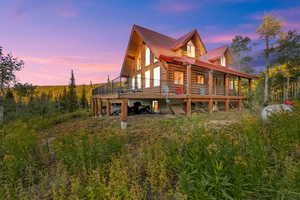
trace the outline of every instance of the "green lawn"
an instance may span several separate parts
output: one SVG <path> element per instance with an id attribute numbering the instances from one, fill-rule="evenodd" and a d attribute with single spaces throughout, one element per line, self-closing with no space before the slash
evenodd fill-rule
<path id="1" fill-rule="evenodd" d="M 194 114 L 191 118 L 153 115 L 130 116 L 128 130 L 121 131 L 118 117 L 91 118 L 84 110 L 76 113 L 50 117 L 46 119 L 37 118 L 25 121 L 14 121 L 4 126 L 0 136 L 0 199 L 180 199 L 300 199 L 300 108 L 294 112 L 276 116 L 268 123 L 262 123 L 255 113 L 245 111 L 241 112 L 222 112 L 211 114 Z"/>

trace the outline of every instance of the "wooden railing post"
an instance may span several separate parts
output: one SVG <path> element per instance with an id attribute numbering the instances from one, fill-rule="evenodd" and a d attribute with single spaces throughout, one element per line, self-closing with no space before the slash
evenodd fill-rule
<path id="1" fill-rule="evenodd" d="M 249 86 L 248 91 L 250 95 L 252 92 L 252 79 L 248 79 L 248 88 Z"/>

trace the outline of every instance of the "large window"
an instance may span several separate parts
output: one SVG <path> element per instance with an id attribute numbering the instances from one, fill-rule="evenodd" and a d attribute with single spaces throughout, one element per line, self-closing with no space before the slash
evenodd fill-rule
<path id="1" fill-rule="evenodd" d="M 174 83 L 177 84 L 183 85 L 184 79 L 184 73 L 179 71 L 175 71 L 174 74 Z"/>
<path id="2" fill-rule="evenodd" d="M 154 87 L 160 86 L 160 67 L 158 66 L 159 67 L 155 67 L 153 71 L 154 75 Z"/>
<path id="3" fill-rule="evenodd" d="M 145 66 L 152 64 L 151 63 L 151 52 L 149 48 L 147 47 L 146 46 L 145 57 Z"/>
<path id="4" fill-rule="evenodd" d="M 196 78 L 196 83 L 199 84 L 204 85 L 205 83 L 205 76 L 202 74 L 198 74 Z"/>
<path id="5" fill-rule="evenodd" d="M 222 56 L 220 62 L 221 66 L 226 66 L 226 60 L 225 56 Z"/>
<path id="6" fill-rule="evenodd" d="M 193 43 L 191 42 L 193 41 L 189 41 L 187 44 L 187 55 L 191 57 L 195 57 L 195 47 Z"/>
<path id="7" fill-rule="evenodd" d="M 133 77 L 132 80 L 132 89 L 135 89 L 135 77 Z"/>
<path id="8" fill-rule="evenodd" d="M 234 88 L 234 80 L 232 79 L 230 79 L 229 85 L 229 89 L 233 90 Z"/>
<path id="9" fill-rule="evenodd" d="M 142 85 L 141 78 L 141 74 L 138 74 L 137 77 L 137 88 L 140 89 L 141 89 Z"/>
<path id="10" fill-rule="evenodd" d="M 150 86 L 150 79 L 151 81 L 150 76 L 150 70 L 146 70 L 148 71 L 145 71 L 145 88 L 149 88 Z"/>

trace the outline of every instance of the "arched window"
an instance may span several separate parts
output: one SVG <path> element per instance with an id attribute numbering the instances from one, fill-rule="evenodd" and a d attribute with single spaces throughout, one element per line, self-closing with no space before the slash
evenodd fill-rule
<path id="1" fill-rule="evenodd" d="M 145 57 L 145 66 L 152 64 L 151 63 L 151 52 L 149 48 L 147 47 L 146 46 Z"/>
<path id="2" fill-rule="evenodd" d="M 195 57 L 195 47 L 192 41 L 189 41 L 187 44 L 187 55 L 191 57 Z"/>

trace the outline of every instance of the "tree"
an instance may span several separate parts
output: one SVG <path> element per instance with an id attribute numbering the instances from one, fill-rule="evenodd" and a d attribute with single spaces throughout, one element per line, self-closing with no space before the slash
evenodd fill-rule
<path id="1" fill-rule="evenodd" d="M 21 60 L 18 60 L 18 59 L 14 57 L 10 54 L 5 55 L 3 52 L 3 50 L 1 46 L 0 48 L 0 96 L 4 96 L 5 92 L 5 88 L 7 88 L 12 85 L 11 84 L 15 82 L 16 77 L 15 76 L 15 72 L 20 71 L 24 64 L 25 63 Z"/>
<path id="2" fill-rule="evenodd" d="M 269 64 L 270 48 L 270 43 L 273 39 L 277 37 L 281 31 L 282 25 L 282 21 L 279 19 L 270 14 L 263 16 L 263 20 L 259 27 L 257 28 L 256 33 L 258 33 L 259 34 L 261 39 L 264 40 L 265 44 L 264 57 L 265 55 L 266 65 L 265 75 L 264 86 L 264 103 L 266 104 L 268 101 L 268 88 L 269 74 L 270 62 Z"/>
<path id="3" fill-rule="evenodd" d="M 281 34 L 281 36 L 277 41 L 277 46 L 272 50 L 275 52 L 274 55 L 273 63 L 282 65 L 283 66 L 281 71 L 280 72 L 285 79 L 286 79 L 286 83 L 285 98 L 286 100 L 288 98 L 290 81 L 291 78 L 296 78 L 300 76 L 300 34 L 299 34 L 295 31 L 288 31 L 288 33 L 286 34 Z"/>
<path id="4" fill-rule="evenodd" d="M 82 94 L 80 101 L 81 108 L 86 109 L 88 106 L 88 102 L 86 96 L 86 92 L 85 85 L 83 85 Z"/>
<path id="5" fill-rule="evenodd" d="M 71 76 L 70 81 L 68 93 L 68 102 L 69 112 L 74 112 L 78 107 L 78 101 L 76 91 L 75 79 L 74 74 L 72 69 L 71 74 Z"/>
<path id="6" fill-rule="evenodd" d="M 19 97 L 19 101 L 20 103 L 22 102 L 24 97 L 30 98 L 34 95 L 36 87 L 31 84 L 27 83 L 21 84 L 23 83 L 19 83 L 15 84 L 14 88 L 18 97 Z"/>
<path id="7" fill-rule="evenodd" d="M 251 39 L 248 37 L 247 36 L 245 37 L 237 35 L 232 41 L 230 48 L 231 51 L 234 55 L 236 63 L 241 71 L 248 73 L 253 73 L 256 71 L 251 67 L 250 63 L 253 59 L 253 58 L 247 55 L 252 49 L 251 44 Z"/>

